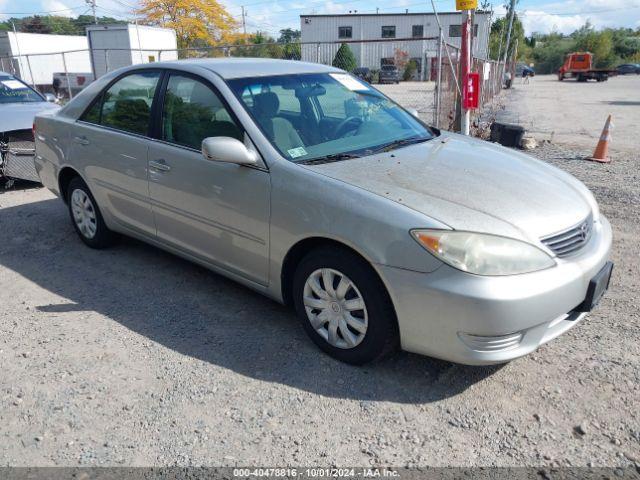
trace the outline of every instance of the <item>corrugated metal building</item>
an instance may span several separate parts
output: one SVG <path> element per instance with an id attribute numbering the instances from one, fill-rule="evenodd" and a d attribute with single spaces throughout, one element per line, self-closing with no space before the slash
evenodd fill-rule
<path id="1" fill-rule="evenodd" d="M 419 71 L 433 58 L 437 56 L 437 40 L 410 40 L 414 38 L 439 37 L 438 23 L 433 13 L 375 14 L 356 14 L 318 15 L 301 15 L 302 60 L 330 64 L 340 44 L 328 45 L 324 42 L 348 42 L 359 66 L 377 69 L 384 64 L 393 63 L 397 48 L 407 53 L 409 58 L 417 62 Z M 474 22 L 473 55 L 479 58 L 487 58 L 491 16 L 490 12 L 476 12 Z M 439 14 L 444 40 L 452 45 L 461 46 L 461 25 L 463 18 L 461 12 L 445 12 Z"/>

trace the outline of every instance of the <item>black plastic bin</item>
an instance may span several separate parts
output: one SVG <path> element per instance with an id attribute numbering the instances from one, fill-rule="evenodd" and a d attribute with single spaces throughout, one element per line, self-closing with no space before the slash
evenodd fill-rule
<path id="1" fill-rule="evenodd" d="M 491 132 L 490 139 L 492 142 L 496 142 L 504 146 L 511 147 L 515 147 L 519 148 L 525 132 L 524 128 L 518 125 L 507 124 L 495 122 L 491 127 Z"/>

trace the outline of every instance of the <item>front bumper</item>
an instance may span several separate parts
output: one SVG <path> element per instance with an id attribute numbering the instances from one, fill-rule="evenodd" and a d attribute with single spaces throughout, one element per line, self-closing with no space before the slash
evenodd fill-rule
<path id="1" fill-rule="evenodd" d="M 557 267 L 528 274 L 498 277 L 485 277 L 465 273 L 446 265 L 428 274 L 379 265 L 380 273 L 389 291 L 397 313 L 402 349 L 459 363 L 477 365 L 502 363 L 527 354 L 576 325 L 586 314 L 573 311 L 585 300 L 590 280 L 601 270 L 608 260 L 612 242 L 612 234 L 609 222 L 602 216 L 594 225 L 594 231 L 589 243 L 573 256 L 557 260 Z"/>
<path id="2" fill-rule="evenodd" d="M 31 130 L 20 130 L 1 134 L 3 139 L 0 139 L 0 173 L 6 177 L 14 179 L 20 179 L 35 182 L 41 182 L 35 168 L 34 160 L 35 156 L 35 145 L 33 139 L 33 135 Z"/>

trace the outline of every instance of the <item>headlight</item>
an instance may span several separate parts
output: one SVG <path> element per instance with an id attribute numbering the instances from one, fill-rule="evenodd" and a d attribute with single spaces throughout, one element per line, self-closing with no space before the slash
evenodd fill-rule
<path id="1" fill-rule="evenodd" d="M 497 236 L 477 233 L 441 230 L 412 230 L 411 233 L 418 243 L 441 260 L 459 270 L 479 275 L 494 276 L 519 274 L 532 272 L 549 268 L 555 265 L 555 261 L 546 253 L 540 249 L 523 241 Z"/>

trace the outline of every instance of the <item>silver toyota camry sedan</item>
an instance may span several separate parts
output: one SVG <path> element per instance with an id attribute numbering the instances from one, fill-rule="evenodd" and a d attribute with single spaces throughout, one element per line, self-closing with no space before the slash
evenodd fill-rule
<path id="1" fill-rule="evenodd" d="M 107 247 L 118 233 L 136 237 L 217 271 L 274 299 L 293 306 L 310 338 L 325 352 L 347 363 L 362 364 L 397 348 L 467 364 L 501 363 L 528 353 L 576 325 L 596 305 L 607 288 L 612 269 L 609 257 L 612 239 L 611 228 L 588 189 L 569 174 L 513 150 L 431 128 L 366 83 L 336 68 L 302 62 L 250 59 L 218 59 L 139 65 L 116 71 L 97 80 L 62 109 L 36 118 L 36 167 L 43 183 L 66 202 L 74 227 L 84 243 L 93 248 Z"/>

